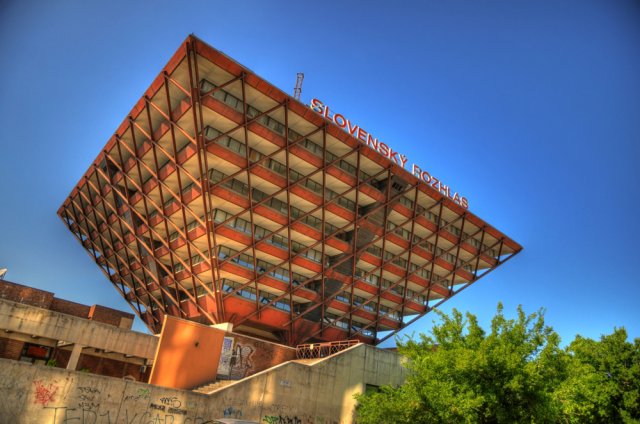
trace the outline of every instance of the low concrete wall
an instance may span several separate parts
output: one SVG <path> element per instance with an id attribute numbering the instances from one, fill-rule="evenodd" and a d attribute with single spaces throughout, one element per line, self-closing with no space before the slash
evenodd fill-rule
<path id="1" fill-rule="evenodd" d="M 340 424 L 353 422 L 356 403 L 352 395 L 364 392 L 366 385 L 401 385 L 405 378 L 405 370 L 402 366 L 403 358 L 396 353 L 361 344 L 348 349 L 338 354 L 318 360 L 291 361 L 254 375 L 212 393 L 222 398 L 227 413 L 231 418 L 260 417 L 257 421 L 272 424 Z"/>
<path id="2" fill-rule="evenodd" d="M 202 395 L 189 391 L 168 389 L 157 386 L 48 367 L 31 365 L 9 360 L 0 359 L 0 423 L 42 423 L 109 424 L 116 423 L 139 424 L 205 424 L 222 417 L 239 418 L 262 423 L 319 424 L 352 423 L 355 404 L 353 394 L 364 391 L 365 385 L 401 384 L 404 378 L 404 370 L 401 366 L 401 357 L 394 353 L 363 345 L 358 345 L 331 357 L 322 359 L 312 364 L 288 362 L 227 386 L 208 395 Z"/>
<path id="3" fill-rule="evenodd" d="M 0 359 L 0 422 L 16 424 L 60 424 L 64 423 L 85 424 L 113 424 L 117 423 L 138 424 L 175 424 L 179 423 L 202 424 L 208 423 L 219 414 L 212 408 L 208 396 L 185 391 L 167 389 L 146 384 L 49 367 L 26 364 L 16 361 Z"/>

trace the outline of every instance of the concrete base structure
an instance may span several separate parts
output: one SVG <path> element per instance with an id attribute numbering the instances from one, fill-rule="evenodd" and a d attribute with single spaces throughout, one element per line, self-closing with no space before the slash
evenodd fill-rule
<path id="1" fill-rule="evenodd" d="M 360 344 L 325 358 L 289 361 L 230 384 L 205 395 L 186 390 L 175 390 L 147 384 L 49 367 L 28 364 L 0 359 L 0 422 L 23 423 L 65 423 L 94 424 L 123 422 L 137 424 L 147 423 L 198 424 L 213 423 L 218 418 L 232 418 L 261 423 L 325 424 L 350 423 L 354 421 L 355 405 L 354 394 L 364 392 L 368 386 L 397 385 L 403 382 L 405 374 L 401 357 L 393 352 Z"/>
<path id="2" fill-rule="evenodd" d="M 149 367 L 152 363 L 158 344 L 158 337 L 130 330 L 134 315 L 97 305 L 89 306 L 54 297 L 53 293 L 6 281 L 0 279 L 0 358 L 4 358 L 89 372 L 114 377 L 126 377 L 148 382 Z"/>
<path id="3" fill-rule="evenodd" d="M 120 327 L 124 313 L 99 306 L 90 307 L 54 298 L 51 293 L 3 281 L 0 288 L 0 357 L 0 423 L 78 423 L 82 424 L 117 423 L 138 424 L 215 423 L 218 418 L 241 419 L 245 422 L 310 424 L 315 423 L 348 423 L 354 421 L 355 405 L 354 394 L 383 385 L 398 385 L 403 382 L 405 373 L 400 355 L 392 351 L 374 348 L 354 340 L 290 347 L 232 331 L 231 324 L 209 326 L 165 315 L 161 335 L 155 336 L 130 331 L 129 321 Z M 45 358 L 36 361 L 32 357 Z"/>

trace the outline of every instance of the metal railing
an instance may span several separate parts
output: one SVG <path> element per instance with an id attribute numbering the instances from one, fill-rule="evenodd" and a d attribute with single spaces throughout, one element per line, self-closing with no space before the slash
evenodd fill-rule
<path id="1" fill-rule="evenodd" d="M 337 353 L 361 342 L 358 340 L 348 340 L 344 341 L 328 342 L 321 343 L 303 344 L 296 346 L 296 354 L 298 359 L 306 359 L 323 358 Z"/>

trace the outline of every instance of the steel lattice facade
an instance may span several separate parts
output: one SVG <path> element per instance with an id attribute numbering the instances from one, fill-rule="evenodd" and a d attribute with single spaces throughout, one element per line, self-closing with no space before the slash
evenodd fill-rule
<path id="1" fill-rule="evenodd" d="M 521 251 L 520 245 L 428 185 L 293 98 L 198 39 L 190 35 L 129 114 L 57 212 L 112 283 L 152 331 L 159 332 L 165 313 L 209 324 L 232 322 L 237 330 L 289 344 L 356 339 L 376 345 Z"/>

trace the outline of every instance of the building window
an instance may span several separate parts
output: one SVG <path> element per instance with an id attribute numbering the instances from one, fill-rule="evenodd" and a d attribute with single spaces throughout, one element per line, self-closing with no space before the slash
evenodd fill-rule
<path id="1" fill-rule="evenodd" d="M 43 365 L 51 358 L 52 348 L 47 346 L 29 343 L 25 343 L 22 350 L 21 355 L 19 360 L 23 362 L 29 362 L 34 364 Z"/>
<path id="2" fill-rule="evenodd" d="M 376 393 L 380 391 L 380 387 L 375 385 L 367 384 L 365 386 L 365 394 L 368 395 L 374 393 Z"/>

